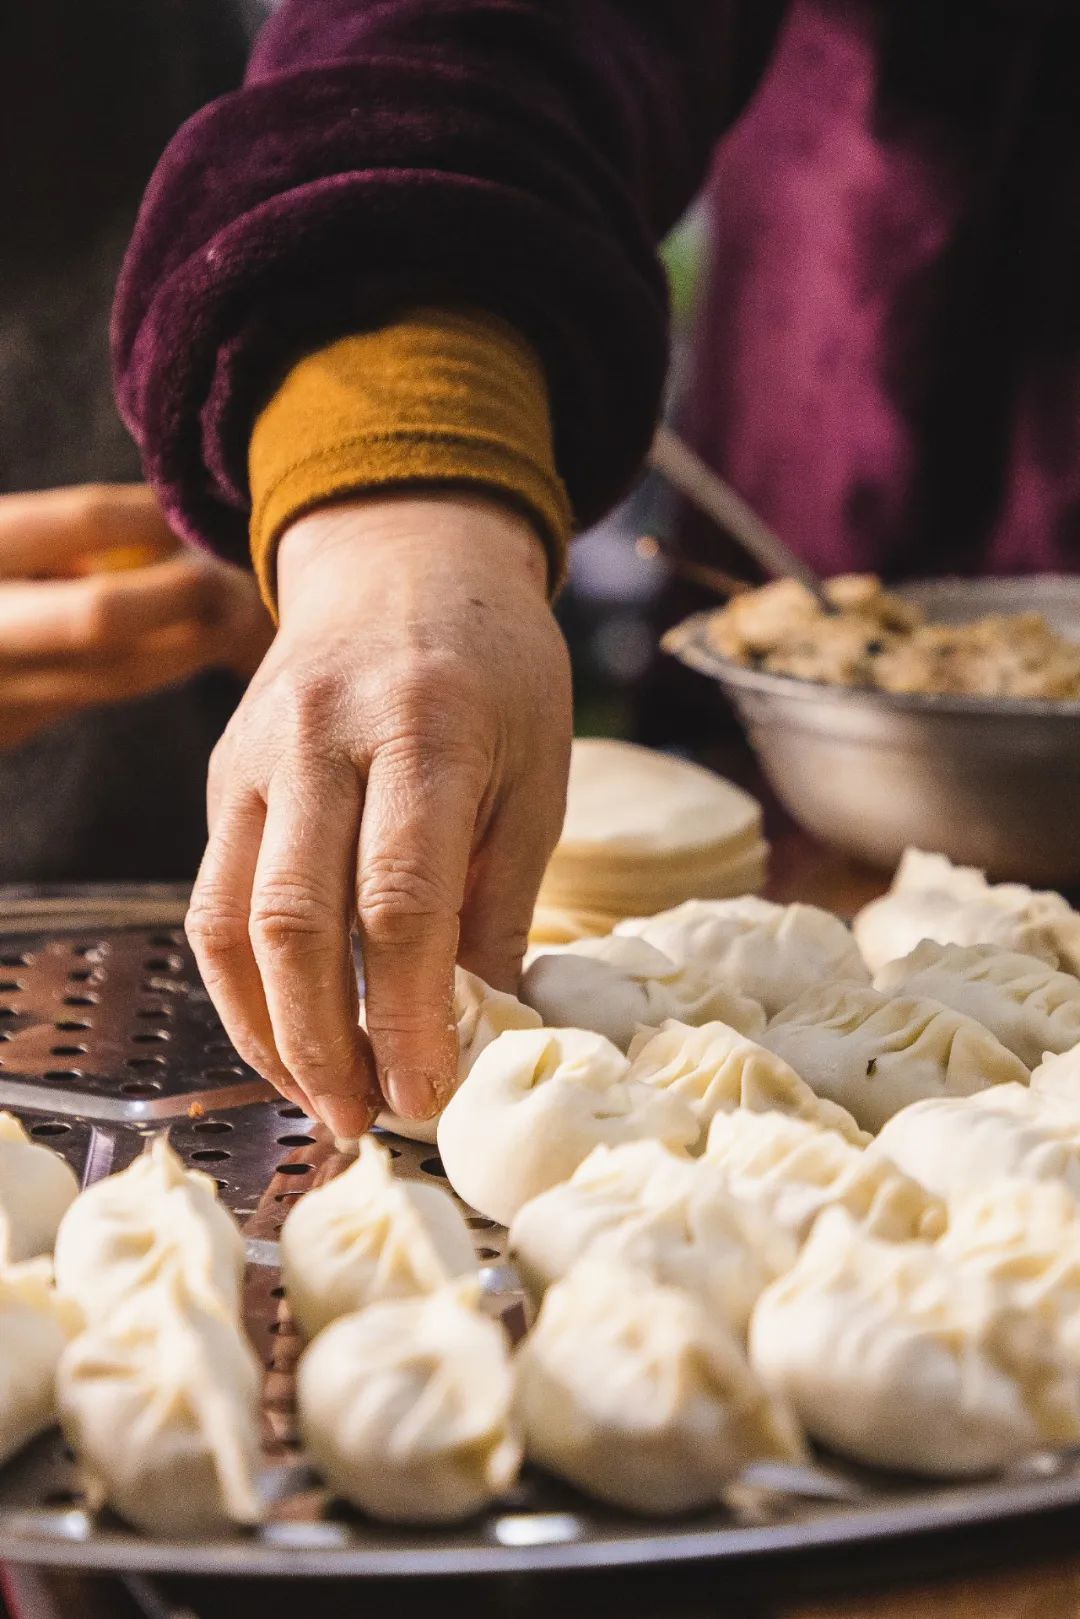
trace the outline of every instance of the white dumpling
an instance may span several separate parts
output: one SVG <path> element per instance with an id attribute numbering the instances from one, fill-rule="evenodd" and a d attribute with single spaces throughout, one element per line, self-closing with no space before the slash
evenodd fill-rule
<path id="1" fill-rule="evenodd" d="M 853 923 L 855 938 L 872 973 L 913 950 L 924 939 L 963 946 L 990 944 L 1047 961 L 1052 966 L 1080 972 L 1080 919 L 1059 895 L 1036 891 L 1019 884 L 990 884 L 978 869 L 954 866 L 946 857 L 908 848 L 902 857 L 889 892 L 860 910 Z"/>
<path id="2" fill-rule="evenodd" d="M 52 1253 L 60 1220 L 79 1192 L 78 1180 L 66 1162 L 54 1151 L 33 1141 L 16 1118 L 8 1112 L 0 1112 L 0 1265 L 8 1265 Z"/>
<path id="3" fill-rule="evenodd" d="M 874 987 L 884 994 L 931 998 L 982 1024 L 1029 1068 L 1037 1067 L 1046 1052 L 1061 1053 L 1080 1042 L 1080 979 L 1054 969 L 1038 959 L 992 945 L 956 946 L 924 940 L 908 955 L 883 967 L 875 976 Z"/>
<path id="4" fill-rule="evenodd" d="M 547 1292 L 536 1324 L 517 1352 L 518 1411 L 529 1459 L 601 1500 L 644 1514 L 673 1514 L 718 1502 L 726 1486 L 751 1462 L 768 1459 L 796 1459 L 802 1454 L 798 1431 L 784 1404 L 767 1396 L 750 1369 L 735 1337 L 700 1302 L 679 1290 L 650 1283 L 637 1272 L 586 1258 Z"/>
<path id="5" fill-rule="evenodd" d="M 377 1519 L 407 1523 L 446 1523 L 467 1518 L 507 1491 L 517 1479 L 522 1449 L 512 1426 L 513 1374 L 503 1329 L 477 1311 L 477 1284 L 455 1283 L 429 1296 L 378 1304 L 334 1321 L 303 1354 L 296 1374 L 299 1425 L 310 1459 L 336 1495 Z"/>
<path id="6" fill-rule="evenodd" d="M 253 1525 L 263 1517 L 258 1493 L 260 1368 L 236 1321 L 216 1302 L 191 1290 L 176 1266 L 121 1302 L 107 1319 L 93 1324 L 69 1345 L 60 1360 L 57 1388 L 61 1425 L 79 1463 L 89 1494 L 106 1502 L 132 1525 L 150 1534 L 171 1538 L 221 1536 L 236 1524 Z"/>
<path id="7" fill-rule="evenodd" d="M 1080 1117 L 1080 1043 L 1059 1054 L 1046 1056 L 1032 1072 L 1030 1086 L 1032 1092 L 1071 1109 Z"/>
<path id="8" fill-rule="evenodd" d="M 0 1271 L 0 1466 L 56 1420 L 56 1372 L 63 1350 L 82 1324 L 81 1313 L 76 1305 L 59 1297 L 53 1289 L 50 1262 L 36 1259 Z"/>
<path id="9" fill-rule="evenodd" d="M 946 1258 L 930 1243 L 885 1243 L 860 1231 L 840 1210 L 819 1219 L 795 1266 L 759 1298 L 750 1327 L 750 1361 L 766 1387 L 790 1403 L 810 1435 L 833 1450 L 864 1463 L 932 1476 L 957 1477 L 991 1472 L 1044 1448 L 1070 1446 L 1080 1440 L 1080 1381 L 1046 1323 L 1014 1307 L 997 1287 Z"/>
<path id="10" fill-rule="evenodd" d="M 969 1095 L 1003 1083 L 1028 1083 L 1029 1070 L 983 1026 L 931 1000 L 908 997 L 891 998 L 865 986 L 822 986 L 806 994 L 771 1021 L 761 1041 L 786 1060 L 820 1097 L 826 1097 L 846 1107 L 863 1128 L 877 1132 L 898 1110 L 924 1098 Z"/>
<path id="11" fill-rule="evenodd" d="M 244 1241 L 235 1221 L 219 1200 L 214 1179 L 200 1172 L 188 1170 L 162 1134 L 125 1170 L 92 1184 L 75 1200 L 63 1218 L 56 1240 L 55 1261 L 57 1289 L 78 1302 L 90 1322 L 104 1317 L 120 1300 L 144 1287 L 178 1260 L 189 1283 L 219 1298 L 232 1313 L 239 1312 L 245 1263 Z"/>
<path id="12" fill-rule="evenodd" d="M 521 995 L 549 1026 L 587 1028 L 603 1035 L 625 1051 L 641 1026 L 655 1027 L 671 1018 L 692 1026 L 719 1020 L 748 1035 L 763 1031 L 766 1019 L 760 1005 L 724 984 L 719 975 L 703 972 L 693 965 L 679 966 L 643 939 L 612 935 L 602 939 L 582 941 L 555 953 L 537 956 L 524 974 Z"/>
<path id="13" fill-rule="evenodd" d="M 446 1191 L 438 1187 L 395 1177 L 389 1155 L 372 1137 L 363 1138 L 357 1160 L 340 1175 L 299 1199 L 284 1222 L 280 1236 L 281 1270 L 290 1310 L 302 1333 L 310 1339 L 338 1317 L 375 1302 L 430 1293 L 452 1279 L 477 1270 L 475 1250 L 464 1218 Z"/>
<path id="14" fill-rule="evenodd" d="M 882 1155 L 939 1196 L 947 1199 L 1006 1177 L 1059 1181 L 1080 1199 L 1080 1115 L 1020 1085 L 1008 1085 L 966 1100 L 946 1098 L 923 1101 L 901 1111 L 887 1124 L 868 1151 L 873 1156 Z"/>
<path id="15" fill-rule="evenodd" d="M 642 1031 L 630 1045 L 631 1078 L 676 1096 L 691 1108 L 699 1126 L 699 1146 L 703 1145 L 709 1125 L 716 1114 L 742 1108 L 760 1112 L 777 1110 L 836 1130 L 846 1139 L 860 1145 L 871 1139 L 844 1108 L 818 1094 L 777 1054 L 720 1022 L 694 1029 L 673 1021 L 659 1029 Z"/>
<path id="16" fill-rule="evenodd" d="M 481 1214 L 507 1226 L 524 1204 L 558 1182 L 568 1179 L 596 1145 L 652 1138 L 675 1149 L 686 1149 L 698 1139 L 699 1129 L 691 1109 L 679 1098 L 631 1079 L 628 1059 L 610 1042 L 588 1030 L 544 1030 L 507 1032 L 489 1046 L 444 1111 L 438 1130 L 438 1144 L 446 1175 L 459 1196 Z"/>
<path id="17" fill-rule="evenodd" d="M 781 905 L 752 896 L 728 900 L 692 900 L 654 916 L 618 922 L 615 933 L 645 938 L 678 964 L 708 971 L 731 988 L 759 1003 L 770 1016 L 806 990 L 824 981 L 847 980 L 866 984 L 869 974 L 850 931 L 837 917 L 816 907 L 801 904 Z"/>
<path id="18" fill-rule="evenodd" d="M 773 1221 L 802 1242 L 821 1213 L 828 1208 L 841 1207 L 867 1232 L 884 1240 L 934 1239 L 945 1226 L 945 1211 L 941 1201 L 883 1157 L 875 1157 L 848 1142 L 836 1132 L 795 1117 L 742 1110 L 717 1115 L 710 1130 L 705 1162 L 718 1166 L 735 1196 L 763 1209 Z"/>

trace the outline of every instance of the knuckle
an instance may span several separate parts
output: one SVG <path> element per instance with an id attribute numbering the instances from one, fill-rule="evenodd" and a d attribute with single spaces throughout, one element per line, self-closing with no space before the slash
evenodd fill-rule
<path id="1" fill-rule="evenodd" d="M 199 960 L 211 963 L 225 961 L 248 947 L 248 918 L 230 901 L 212 890 L 196 888 L 192 896 L 185 922 L 186 935 Z"/>
<path id="2" fill-rule="evenodd" d="M 288 734 L 301 741 L 316 740 L 332 733 L 336 726 L 344 699 L 342 680 L 331 671 L 311 666 L 282 673 L 274 685 L 274 705 L 276 725 L 285 727 Z"/>
<path id="3" fill-rule="evenodd" d="M 330 944 L 337 945 L 343 933 L 341 910 L 313 888 L 310 882 L 302 878 L 279 875 L 262 882 L 254 894 L 249 924 L 250 938 L 256 952 L 299 954 L 322 953 Z"/>
<path id="4" fill-rule="evenodd" d="M 357 893 L 357 908 L 365 936 L 377 943 L 404 944 L 415 942 L 427 935 L 433 925 L 453 916 L 456 909 L 438 872 L 421 858 L 404 856 L 381 856 L 367 862 L 359 877 Z"/>

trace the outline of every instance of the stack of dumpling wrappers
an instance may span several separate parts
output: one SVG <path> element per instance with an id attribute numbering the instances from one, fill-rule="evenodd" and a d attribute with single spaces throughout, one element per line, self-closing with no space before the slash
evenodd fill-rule
<path id="1" fill-rule="evenodd" d="M 721 898 L 756 892 L 763 885 L 768 848 L 763 836 L 761 807 L 751 795 L 702 767 L 666 754 L 614 740 L 578 738 L 573 745 L 566 816 L 562 836 L 547 869 L 534 916 L 532 941 L 556 943 L 609 932 L 621 918 L 657 913 L 690 898 Z"/>

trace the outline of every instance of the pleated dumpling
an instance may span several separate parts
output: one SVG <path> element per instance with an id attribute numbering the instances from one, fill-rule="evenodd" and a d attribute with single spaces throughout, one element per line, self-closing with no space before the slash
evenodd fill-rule
<path id="1" fill-rule="evenodd" d="M 424 1297 L 380 1303 L 334 1321 L 301 1356 L 297 1376 L 298 1417 L 308 1455 L 336 1495 L 376 1518 L 390 1522 L 445 1523 L 467 1518 L 507 1491 L 516 1480 L 522 1453 L 512 1422 L 513 1376 L 503 1328 L 477 1311 L 478 1285 L 460 1281 Z"/>
<path id="2" fill-rule="evenodd" d="M 881 1242 L 859 1230 L 843 1212 L 834 1209 L 819 1219 L 795 1266 L 770 1287 L 758 1301 L 750 1328 L 750 1362 L 766 1387 L 790 1404 L 811 1436 L 841 1454 L 868 1464 L 931 1476 L 956 1477 L 989 1473 L 1042 1449 L 1069 1446 L 1080 1441 L 1080 1379 L 1046 1322 L 1015 1307 L 993 1283 L 950 1261 L 933 1244 Z"/>
<path id="3" fill-rule="evenodd" d="M 680 1098 L 631 1079 L 628 1059 L 610 1042 L 588 1030 L 545 1030 L 508 1032 L 489 1046 L 444 1111 L 438 1129 L 438 1144 L 445 1172 L 458 1195 L 481 1214 L 508 1226 L 524 1203 L 571 1175 L 595 1146 L 650 1138 L 676 1149 L 685 1149 L 697 1141 L 699 1129 L 692 1111 Z"/>
<path id="4" fill-rule="evenodd" d="M 925 940 L 908 955 L 883 967 L 875 976 L 874 987 L 885 994 L 931 998 L 983 1025 L 1029 1068 L 1038 1067 L 1045 1053 L 1063 1053 L 1080 1042 L 1080 979 L 1054 969 L 1038 959 L 992 945 L 956 946 Z"/>
<path id="5" fill-rule="evenodd" d="M 478 1262 L 464 1218 L 445 1189 L 395 1177 L 388 1152 L 372 1137 L 364 1137 L 357 1160 L 342 1173 L 297 1201 L 282 1227 L 280 1242 L 282 1278 L 292 1314 L 303 1334 L 310 1339 L 338 1317 L 375 1302 L 429 1294 L 455 1277 L 475 1272 Z"/>
<path id="6" fill-rule="evenodd" d="M 837 917 L 816 907 L 801 904 L 781 905 L 752 896 L 728 900 L 690 900 L 666 912 L 618 923 L 615 934 L 642 937 L 678 964 L 706 971 L 733 989 L 757 1002 L 769 1017 L 811 987 L 825 981 L 867 982 L 869 975 L 850 931 Z"/>
<path id="7" fill-rule="evenodd" d="M 517 1410 L 529 1459 L 597 1498 L 635 1512 L 670 1515 L 717 1502 L 732 1479 L 755 1460 L 800 1458 L 802 1442 L 786 1405 L 768 1396 L 750 1369 L 736 1337 L 698 1301 L 677 1289 L 653 1284 L 634 1271 L 586 1258 L 548 1291 L 536 1324 L 517 1352 Z"/>
<path id="8" fill-rule="evenodd" d="M 966 1096 L 996 1085 L 1013 1082 L 1027 1085 L 1029 1070 L 982 1025 L 931 1000 L 909 997 L 891 998 L 864 986 L 838 985 L 811 990 L 771 1021 L 761 1041 L 788 1063 L 820 1097 L 826 1097 L 848 1109 L 862 1128 L 877 1132 L 896 1112 L 916 1101 L 945 1096 Z"/>
<path id="9" fill-rule="evenodd" d="M 1030 1087 L 1032 1092 L 1071 1109 L 1080 1117 L 1080 1043 L 1064 1052 L 1044 1057 L 1043 1061 L 1032 1071 Z"/>
<path id="10" fill-rule="evenodd" d="M 58 1154 L 30 1138 L 19 1121 L 9 1112 L 0 1112 L 0 1265 L 9 1265 L 52 1253 L 61 1219 L 78 1194 L 79 1184 L 72 1170 Z"/>
<path id="11" fill-rule="evenodd" d="M 863 1230 L 884 1240 L 902 1241 L 937 1238 L 946 1224 L 943 1203 L 884 1157 L 875 1157 L 848 1142 L 836 1132 L 795 1117 L 741 1110 L 717 1115 L 710 1130 L 705 1161 L 721 1170 L 734 1196 L 765 1211 L 770 1219 L 802 1242 L 823 1210 L 842 1207 Z"/>
<path id="12" fill-rule="evenodd" d="M 1006 1177 L 1058 1181 L 1080 1199 L 1080 1115 L 1018 1084 L 1000 1087 L 965 1100 L 947 1098 L 924 1101 L 902 1110 L 886 1125 L 867 1153 L 884 1156 L 941 1198 L 950 1199 Z"/>
<path id="13" fill-rule="evenodd" d="M 190 1285 L 221 1299 L 232 1313 L 239 1311 L 245 1260 L 244 1241 L 234 1220 L 218 1199 L 216 1183 L 208 1175 L 187 1169 L 162 1134 L 125 1170 L 97 1182 L 83 1191 L 65 1214 L 56 1240 L 55 1265 L 58 1290 L 78 1303 L 89 1321 L 101 1319 L 123 1298 L 142 1289 L 164 1270 L 179 1262 Z"/>
<path id="14" fill-rule="evenodd" d="M 63 1350 L 82 1325 L 81 1313 L 76 1305 L 59 1297 L 53 1289 L 49 1260 L 35 1259 L 0 1271 L 0 1466 L 56 1420 L 56 1372 Z"/>
<path id="15" fill-rule="evenodd" d="M 128 1522 L 147 1533 L 170 1539 L 227 1535 L 233 1525 L 255 1524 L 263 1515 L 258 1493 L 260 1368 L 237 1323 L 216 1300 L 191 1290 L 180 1267 L 174 1265 L 119 1303 L 107 1319 L 95 1322 L 69 1345 L 60 1360 L 57 1387 L 61 1423 L 92 1497 L 105 1501 Z"/>
<path id="16" fill-rule="evenodd" d="M 604 938 L 577 942 L 560 951 L 536 956 L 522 977 L 522 997 L 549 1026 L 587 1028 L 601 1034 L 625 1051 L 641 1026 L 654 1027 L 672 1018 L 694 1026 L 719 1020 L 747 1034 L 761 1033 L 766 1023 L 760 1005 L 726 985 L 719 974 L 708 972 L 693 964 L 677 965 L 644 939 L 611 935 Z"/>
<path id="17" fill-rule="evenodd" d="M 659 1029 L 642 1031 L 630 1045 L 631 1078 L 681 1099 L 691 1108 L 699 1126 L 698 1146 L 702 1145 L 714 1115 L 740 1108 L 756 1111 L 778 1111 L 809 1120 L 835 1130 L 856 1145 L 870 1140 L 845 1108 L 817 1093 L 777 1054 L 720 1022 L 696 1029 L 671 1021 Z"/>

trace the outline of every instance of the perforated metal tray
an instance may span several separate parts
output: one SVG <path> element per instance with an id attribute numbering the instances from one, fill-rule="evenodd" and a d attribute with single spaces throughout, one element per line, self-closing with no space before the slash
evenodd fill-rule
<path id="1" fill-rule="evenodd" d="M 47 1435 L 0 1472 L 0 1559 L 87 1568 L 223 1575 L 325 1576 L 470 1574 L 663 1564 L 706 1559 L 761 1561 L 792 1553 L 984 1523 L 1080 1505 L 1080 1456 L 1041 1457 L 1008 1476 L 976 1486 L 932 1488 L 825 1464 L 801 1471 L 761 1470 L 740 1482 L 724 1509 L 671 1523 L 652 1523 L 606 1510 L 545 1479 L 528 1474 L 512 1497 L 467 1525 L 449 1531 L 391 1530 L 336 1507 L 305 1464 L 295 1439 L 292 1374 L 298 1348 L 277 1274 L 277 1233 L 291 1203 L 344 1165 L 321 1128 L 273 1095 L 235 1056 L 201 986 L 179 926 L 185 899 L 181 890 L 143 889 L 0 891 L 0 1106 L 15 1111 L 34 1135 L 65 1155 L 86 1184 L 126 1165 L 141 1151 L 148 1134 L 165 1126 L 183 1160 L 217 1176 L 223 1199 L 242 1223 L 248 1242 L 247 1325 L 265 1368 L 265 1490 L 271 1513 L 264 1529 L 209 1543 L 159 1543 L 84 1509 L 75 1469 L 57 1434 Z M 504 1254 L 505 1232 L 466 1210 L 475 1237 L 488 1304 L 516 1336 L 524 1326 L 524 1303 Z M 401 1175 L 443 1178 L 435 1150 L 387 1137 Z"/>

